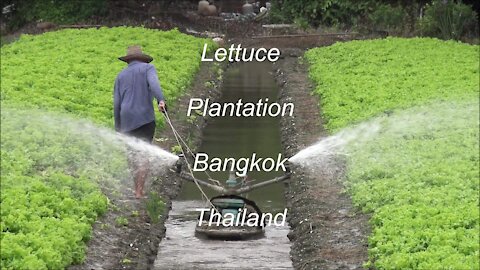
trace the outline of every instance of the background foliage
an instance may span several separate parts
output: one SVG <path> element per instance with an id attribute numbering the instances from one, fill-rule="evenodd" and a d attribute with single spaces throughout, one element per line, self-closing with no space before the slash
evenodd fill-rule
<path id="1" fill-rule="evenodd" d="M 473 34 L 472 30 L 478 32 L 478 14 L 469 6 L 460 2 L 456 3 L 448 1 L 445 3 L 438 0 L 426 5 L 424 17 L 417 21 L 417 28 L 421 34 L 429 36 L 435 36 L 444 39 L 458 39 L 467 34 Z"/>
<path id="2" fill-rule="evenodd" d="M 418 35 L 436 37 L 444 39 L 478 38 L 478 13 L 480 9 L 480 2 L 473 0 L 416 0 L 412 1 L 404 0 L 363 0 L 359 1 L 353 0 L 275 0 L 271 2 L 273 7 L 270 13 L 270 21 L 275 22 L 295 23 L 304 30 L 310 25 L 353 29 L 365 33 L 376 33 L 400 36 L 407 36 Z M 108 18 L 115 18 L 115 11 L 117 4 L 126 1 L 116 0 L 34 0 L 30 1 L 12 0 L 2 1 L 2 8 L 9 7 L 10 12 L 0 14 L 8 31 L 17 29 L 23 25 L 40 21 L 47 21 L 59 24 L 69 24 L 87 21 L 91 20 L 108 23 Z M 161 3 L 175 5 L 174 1 L 163 0 L 159 1 L 145 0 L 147 1 L 127 1 L 135 5 L 142 6 Z M 196 1 L 190 1 L 193 6 Z M 156 16 L 161 14 L 151 14 Z"/>
<path id="3" fill-rule="evenodd" d="M 418 34 L 446 39 L 458 39 L 465 35 L 478 36 L 478 24 L 477 12 L 480 7 L 477 1 L 466 1 L 468 5 L 460 1 L 446 0 L 435 0 L 431 1 L 425 0 L 408 1 L 398 0 L 384 0 L 380 1 L 368 0 L 357 1 L 353 0 L 303 0 L 299 1 L 285 0 L 273 1 L 271 20 L 275 22 L 301 22 L 305 21 L 315 26 L 321 25 L 351 28 L 352 26 L 358 30 L 387 32 L 389 34 Z M 475 5 L 476 11 L 471 7 Z"/>
<path id="4" fill-rule="evenodd" d="M 11 12 L 6 15 L 2 15 L 3 19 L 8 20 L 8 27 L 12 29 L 20 27 L 26 23 L 30 22 L 34 22 L 38 20 L 51 22 L 61 24 L 71 24 L 88 18 L 94 15 L 106 14 L 107 0 L 34 0 L 25 1 L 19 0 L 7 0 L 2 2 L 2 8 L 8 6 L 12 5 Z"/>
<path id="5" fill-rule="evenodd" d="M 304 18 L 314 25 L 322 24 L 329 25 L 336 25 L 338 24 L 351 25 L 356 22 L 357 18 L 369 10 L 375 1 L 369 0 L 362 1 L 348 0 L 344 1 L 340 0 L 322 0 L 318 1 L 312 0 L 303 0 L 299 1 L 285 0 L 280 0 L 278 1 L 273 1 L 273 14 L 274 20 L 285 20 L 292 21 L 297 18 Z"/>

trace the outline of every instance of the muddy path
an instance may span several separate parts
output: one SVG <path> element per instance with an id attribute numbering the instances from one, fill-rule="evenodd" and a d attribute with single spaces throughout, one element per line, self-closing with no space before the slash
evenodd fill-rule
<path id="1" fill-rule="evenodd" d="M 146 184 L 147 198 L 139 200 L 134 199 L 133 180 L 126 176 L 126 181 L 122 181 L 122 185 L 113 189 L 104 187 L 102 189 L 109 199 L 109 210 L 94 223 L 92 236 L 87 245 L 86 259 L 83 264 L 68 267 L 73 270 L 86 269 L 150 269 L 156 257 L 159 243 L 165 236 L 165 224 L 171 205 L 171 200 L 176 197 L 180 190 L 183 181 L 173 173 L 166 172 L 159 173 L 152 170 L 151 177 Z M 183 138 L 187 138 L 191 148 L 195 149 L 198 145 L 205 119 L 201 117 L 194 119 L 187 119 L 186 114 L 189 99 L 193 97 L 210 98 L 214 100 L 220 95 L 218 89 L 221 83 L 218 76 L 219 70 L 226 67 L 208 63 L 202 65 L 191 86 L 182 97 L 169 107 L 169 115 L 177 130 Z M 167 126 L 162 129 L 157 128 L 154 143 L 169 151 L 175 145 L 173 133 Z M 152 219 L 152 210 L 146 206 L 151 202 L 151 201 L 160 198 L 166 205 L 153 215 L 159 215 L 159 220 L 155 222 Z M 206 81 L 211 82 L 207 88 Z"/>
<path id="2" fill-rule="evenodd" d="M 292 243 L 291 252 L 294 269 L 362 269 L 362 265 L 367 259 L 367 236 L 369 232 L 368 217 L 353 207 L 349 196 L 345 192 L 341 180 L 345 168 L 340 164 L 335 164 L 336 170 L 330 174 L 308 175 L 297 167 L 292 167 L 293 173 L 292 178 L 288 181 L 285 195 L 289 209 L 289 215 L 288 219 L 291 229 L 289 236 Z M 288 55 L 274 66 L 276 71 L 278 83 L 282 86 L 281 102 L 293 102 L 295 106 L 295 115 L 291 117 L 283 117 L 281 123 L 282 145 L 286 156 L 290 156 L 328 134 L 323 128 L 317 97 L 311 94 L 313 87 L 308 78 L 307 66 L 298 58 L 303 55 L 303 51 L 293 49 Z"/>

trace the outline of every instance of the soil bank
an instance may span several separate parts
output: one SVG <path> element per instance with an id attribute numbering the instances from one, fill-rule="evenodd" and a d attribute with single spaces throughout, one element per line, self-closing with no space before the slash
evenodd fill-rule
<path id="1" fill-rule="evenodd" d="M 291 228 L 289 236 L 292 243 L 291 256 L 295 269 L 362 269 L 362 265 L 367 259 L 368 217 L 353 207 L 349 195 L 344 192 L 342 183 L 339 181 L 343 175 L 344 167 L 340 165 L 333 175 L 307 175 L 298 167 L 292 167 L 292 177 L 286 184 L 286 199 L 289 210 L 288 222 Z M 308 71 L 306 65 L 301 63 L 302 50 L 283 51 L 285 57 L 274 65 L 278 83 L 282 88 L 280 102 L 294 102 L 296 111 L 292 117 L 286 116 L 281 119 L 281 129 L 282 143 L 284 154 L 289 157 L 323 137 L 327 136 L 327 132 L 323 128 L 318 99 L 316 96 L 312 96 L 313 85 L 308 78 Z"/>

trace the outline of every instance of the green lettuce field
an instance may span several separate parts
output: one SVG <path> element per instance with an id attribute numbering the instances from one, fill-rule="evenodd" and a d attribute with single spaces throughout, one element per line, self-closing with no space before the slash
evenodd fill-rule
<path id="1" fill-rule="evenodd" d="M 200 65 L 201 50 L 205 41 L 213 48 L 211 41 L 192 37 L 175 30 L 165 32 L 140 28 L 120 27 L 82 30 L 65 30 L 34 36 L 24 35 L 16 42 L 3 46 L 1 52 L 1 139 L 1 269 L 61 269 L 84 260 L 85 254 L 85 243 L 91 235 L 91 225 L 99 215 L 108 210 L 108 200 L 101 192 L 98 185 L 118 181 L 127 166 L 123 152 L 88 139 L 96 131 L 89 128 L 89 121 L 108 128 L 113 127 L 112 97 L 113 83 L 117 73 L 127 65 L 116 58 L 126 53 L 126 48 L 133 44 L 141 45 L 144 51 L 152 56 L 168 103 L 172 104 L 188 87 Z"/>
<path id="2" fill-rule="evenodd" d="M 369 240 L 369 260 L 365 266 L 377 269 L 479 269 L 479 138 L 479 47 L 451 41 L 447 42 L 428 38 L 403 39 L 399 38 L 389 38 L 381 40 L 355 41 L 309 50 L 305 56 L 310 64 L 310 76 L 317 85 L 315 92 L 321 99 L 321 109 L 327 120 L 327 127 L 332 132 L 376 119 L 384 125 L 382 131 L 364 142 L 353 145 L 349 150 L 346 184 L 356 205 L 372 215 L 370 222 L 372 230 Z"/>
<path id="3" fill-rule="evenodd" d="M 322 111 L 327 121 L 326 127 L 333 131 L 361 121 L 396 108 L 406 108 L 431 102 L 454 99 L 469 94 L 478 94 L 479 56 L 478 46 L 472 46 L 453 41 L 444 41 L 428 38 L 415 38 L 411 39 L 389 38 L 381 40 L 353 41 L 345 43 L 338 43 L 328 47 L 312 49 L 305 54 L 310 63 L 310 76 L 317 84 L 316 92 L 321 98 Z"/>
<path id="4" fill-rule="evenodd" d="M 54 111 L 65 112 L 106 125 L 113 126 L 113 107 L 112 100 L 113 82 L 118 72 L 127 65 L 116 58 L 126 55 L 126 48 L 133 44 L 142 46 L 143 51 L 151 55 L 161 81 L 161 85 L 168 102 L 172 103 L 184 92 L 200 65 L 201 50 L 206 41 L 210 48 L 216 48 L 212 41 L 183 34 L 176 30 L 164 32 L 145 28 L 118 27 L 116 28 L 106 28 L 77 30 L 71 29 L 47 33 L 37 36 L 24 35 L 17 41 L 2 47 L 1 56 L 2 60 L 1 67 L 2 80 L 1 85 L 1 102 L 26 107 L 40 108 Z"/>

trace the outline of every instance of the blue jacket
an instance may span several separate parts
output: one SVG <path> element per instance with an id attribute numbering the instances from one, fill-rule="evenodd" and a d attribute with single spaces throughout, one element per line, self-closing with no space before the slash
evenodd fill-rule
<path id="1" fill-rule="evenodd" d="M 164 99 L 155 67 L 150 64 L 138 61 L 133 61 L 128 64 L 128 67 L 121 71 L 116 78 L 114 88 L 114 110 L 115 130 L 121 132 L 128 132 L 155 120 L 154 110 L 152 102 L 154 96 L 158 103 Z"/>

